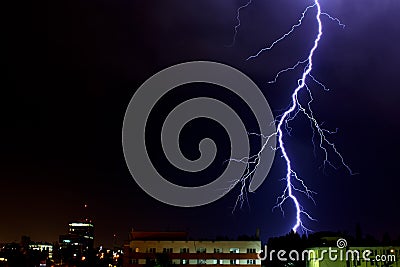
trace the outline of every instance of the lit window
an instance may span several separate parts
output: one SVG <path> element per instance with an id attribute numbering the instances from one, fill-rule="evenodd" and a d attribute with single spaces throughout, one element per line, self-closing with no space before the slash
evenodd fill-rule
<path id="1" fill-rule="evenodd" d="M 230 253 L 239 253 L 239 248 L 230 248 Z"/>

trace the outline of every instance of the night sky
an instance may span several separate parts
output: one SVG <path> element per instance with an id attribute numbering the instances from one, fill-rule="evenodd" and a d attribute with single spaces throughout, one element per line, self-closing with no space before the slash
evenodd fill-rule
<path id="1" fill-rule="evenodd" d="M 14 1 L 3 3 L 2 14 L 5 31 L 2 61 L 6 68 L 5 77 L 1 79 L 1 118 L 0 242 L 18 241 L 21 235 L 28 235 L 34 240 L 57 241 L 59 235 L 65 233 L 68 221 L 88 216 L 94 219 L 96 227 L 96 244 L 111 245 L 115 233 L 119 244 L 127 239 L 129 230 L 184 230 L 194 237 L 212 238 L 218 235 L 237 236 L 241 234 L 254 234 L 257 228 L 261 229 L 262 240 L 287 233 L 293 224 L 294 209 L 289 201 L 285 206 L 286 216 L 272 209 L 283 188 L 284 164 L 278 152 L 272 169 L 262 186 L 253 194 L 249 195 L 249 206 L 231 213 L 239 189 L 233 190 L 217 202 L 197 208 L 179 208 L 166 205 L 148 196 L 133 180 L 126 166 L 122 150 L 121 133 L 125 110 L 136 89 L 147 79 L 158 71 L 178 63 L 197 60 L 208 60 L 228 64 L 242 71 L 254 80 L 267 98 L 275 115 L 289 105 L 291 90 L 295 87 L 299 72 L 285 74 L 273 86 L 267 83 L 280 70 L 305 57 L 316 33 L 316 25 L 310 13 L 300 30 L 273 50 L 250 62 L 245 59 L 281 36 L 296 22 L 309 1 L 280 0 L 256 1 L 241 13 L 242 23 L 234 46 L 230 47 L 236 22 L 236 9 L 246 1 L 209 0 L 195 1 L 61 0 L 26 4 Z M 400 235 L 399 180 L 400 88 L 398 84 L 400 71 L 400 2 L 396 0 L 321 0 L 322 9 L 347 24 L 344 29 L 324 17 L 324 36 L 315 55 L 314 75 L 331 89 L 328 93 L 317 87 L 312 88 L 315 100 L 313 106 L 317 118 L 327 129 L 340 129 L 332 138 L 352 169 L 359 174 L 352 176 L 341 166 L 336 170 L 320 168 L 324 157 L 319 151 L 314 158 L 309 123 L 301 117 L 292 124 L 292 136 L 287 139 L 289 153 L 298 172 L 312 189 L 319 193 L 315 197 L 316 205 L 301 196 L 305 208 L 319 221 L 306 223 L 314 231 L 327 230 L 353 232 L 359 222 L 364 232 L 380 237 L 387 231 L 394 239 Z M 208 121 L 187 126 L 196 128 L 182 133 L 182 148 L 188 157 L 196 157 L 199 136 L 213 136 L 222 151 L 207 175 L 192 177 L 186 185 L 206 184 L 223 169 L 223 161 L 230 152 L 222 129 Z M 179 89 L 164 102 L 164 111 L 175 102 L 193 95 L 212 95 L 218 88 L 196 85 L 185 96 Z M 157 166 L 167 172 L 171 167 L 158 161 Z M 157 160 L 162 150 L 157 150 L 154 156 Z"/>

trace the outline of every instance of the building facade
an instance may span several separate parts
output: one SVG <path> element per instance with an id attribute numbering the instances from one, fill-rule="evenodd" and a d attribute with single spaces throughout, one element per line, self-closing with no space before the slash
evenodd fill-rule
<path id="1" fill-rule="evenodd" d="M 53 245 L 49 243 L 41 242 L 33 242 L 29 244 L 29 249 L 32 250 L 41 252 L 45 252 L 48 254 L 48 258 L 51 259 L 53 255 Z"/>
<path id="2" fill-rule="evenodd" d="M 94 224 L 90 221 L 75 221 L 68 224 L 68 234 L 64 235 L 61 235 L 59 239 L 61 251 L 64 258 L 69 259 L 85 260 L 88 256 L 89 252 L 93 250 L 94 242 Z"/>
<path id="3" fill-rule="evenodd" d="M 188 240 L 186 232 L 136 232 L 132 231 L 129 243 L 124 245 L 124 267 L 133 267 L 170 264 L 179 265 L 211 265 L 236 266 L 241 265 L 257 267 L 262 265 L 257 253 L 261 250 L 261 241 L 204 241 Z"/>

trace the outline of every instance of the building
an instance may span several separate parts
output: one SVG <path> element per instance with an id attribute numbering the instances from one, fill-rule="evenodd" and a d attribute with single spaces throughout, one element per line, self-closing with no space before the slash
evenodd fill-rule
<path id="1" fill-rule="evenodd" d="M 254 266 L 261 266 L 261 262 L 258 258 L 258 253 L 261 249 L 261 241 L 211 241 L 189 240 L 186 232 L 144 232 L 132 231 L 130 234 L 130 241 L 124 247 L 124 258 L 123 267 L 137 267 L 145 265 L 152 265 L 152 263 L 163 266 L 167 264 L 182 265 L 221 265 L 228 266 L 237 265 Z"/>
<path id="2" fill-rule="evenodd" d="M 42 253 L 46 253 L 48 254 L 48 258 L 51 259 L 53 255 L 53 245 L 49 243 L 43 242 L 31 242 L 29 245 L 29 249 L 35 251 L 41 252 Z"/>
<path id="3" fill-rule="evenodd" d="M 307 267 L 322 267 L 326 266 L 333 267 L 372 267 L 370 266 L 379 267 L 400 267 L 400 247 L 379 246 L 381 247 L 348 247 L 340 249 L 336 247 L 331 247 L 331 250 L 335 250 L 338 252 L 331 253 L 331 257 L 329 254 L 329 247 L 317 247 L 309 249 L 309 253 L 310 257 L 307 261 Z"/>
<path id="4" fill-rule="evenodd" d="M 90 252 L 93 251 L 94 241 L 94 224 L 90 221 L 87 220 L 83 221 L 76 221 L 68 223 L 68 234 L 60 236 L 59 240 L 62 253 L 63 257 L 67 259 L 72 259 L 85 260 Z"/>
<path id="5" fill-rule="evenodd" d="M 9 243 L 0 245 L 0 266 L 50 266 L 52 260 L 54 248 L 52 244 L 44 242 L 33 242 L 30 238 L 26 236 L 22 236 L 20 243 Z"/>

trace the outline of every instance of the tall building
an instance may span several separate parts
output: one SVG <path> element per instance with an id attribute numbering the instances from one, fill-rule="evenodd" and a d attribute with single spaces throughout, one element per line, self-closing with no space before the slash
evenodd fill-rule
<path id="1" fill-rule="evenodd" d="M 90 252 L 93 251 L 94 241 L 94 224 L 90 221 L 86 220 L 84 221 L 76 221 L 68 223 L 68 234 L 64 235 L 61 235 L 59 240 L 61 249 L 63 254 L 64 258 L 71 259 L 85 260 Z"/>
<path id="2" fill-rule="evenodd" d="M 261 262 L 258 258 L 257 252 L 261 251 L 261 241 L 214 241 L 188 240 L 186 232 L 144 232 L 132 231 L 130 234 L 130 242 L 124 245 L 124 267 L 137 267 L 145 265 L 157 264 L 162 266 L 167 264 L 182 265 L 214 265 L 235 266 L 241 265 L 257 267 L 261 266 Z"/>

